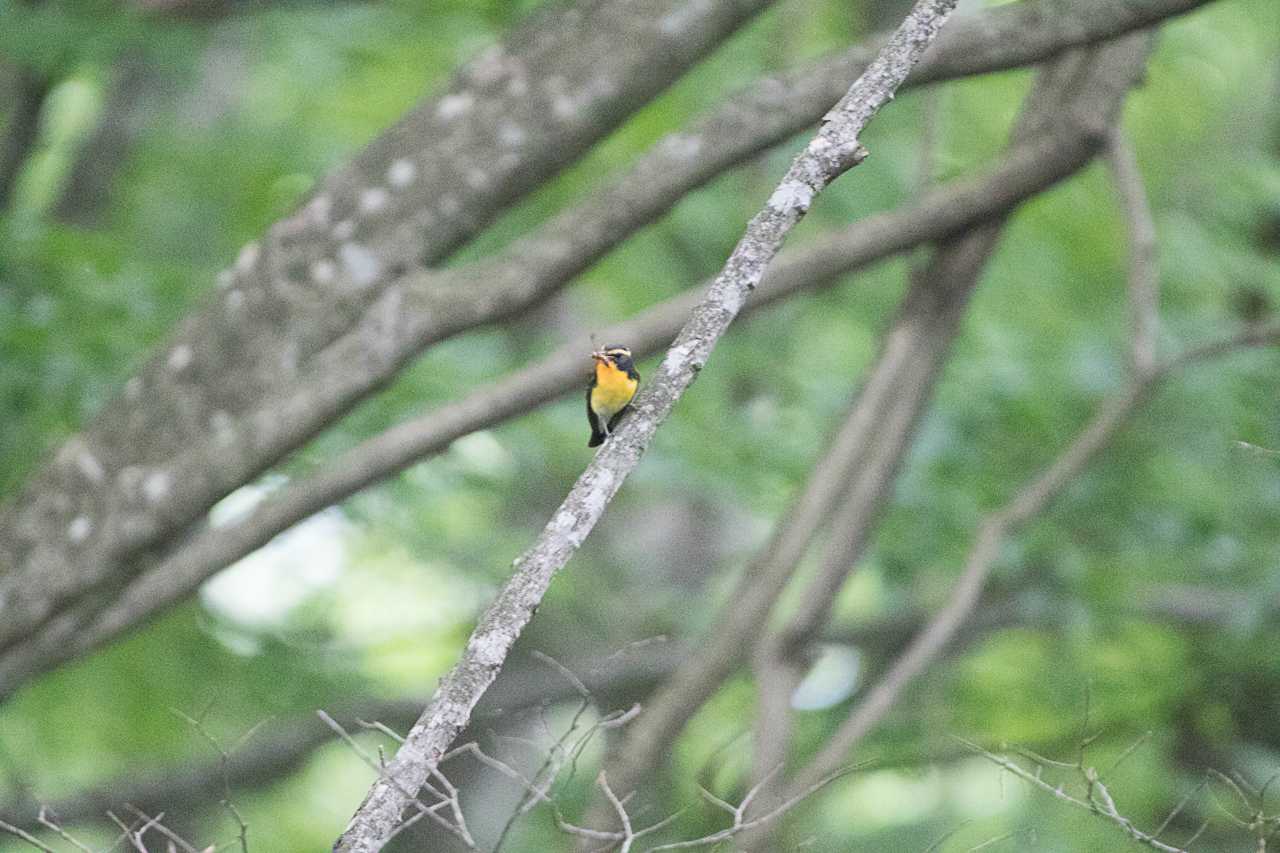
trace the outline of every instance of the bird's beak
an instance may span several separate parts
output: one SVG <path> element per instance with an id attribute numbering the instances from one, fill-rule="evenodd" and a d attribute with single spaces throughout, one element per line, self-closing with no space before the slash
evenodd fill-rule
<path id="1" fill-rule="evenodd" d="M 597 362 L 608 362 L 609 360 L 608 356 L 602 351 L 594 351 L 591 355 L 592 359 Z"/>

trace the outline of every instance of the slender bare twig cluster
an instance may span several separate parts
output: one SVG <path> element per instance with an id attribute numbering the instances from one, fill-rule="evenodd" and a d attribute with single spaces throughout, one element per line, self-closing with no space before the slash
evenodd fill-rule
<path id="1" fill-rule="evenodd" d="M 595 782 L 618 821 L 618 829 L 594 829 L 569 820 L 559 804 L 557 787 L 575 776 L 579 756 L 592 740 L 604 732 L 625 727 L 641 714 L 640 705 L 608 713 L 587 724 L 585 717 L 596 701 L 578 675 L 551 657 L 537 652 L 537 657 L 558 672 L 579 693 L 579 704 L 561 735 L 551 736 L 549 726 L 542 720 L 550 745 L 532 744 L 546 755 L 531 775 L 520 770 L 512 761 L 501 759 L 472 740 L 447 752 L 433 768 L 429 781 L 417 792 L 404 791 L 410 813 L 388 838 L 388 842 L 423 819 L 436 823 L 469 850 L 499 853 L 518 821 L 540 807 L 550 811 L 560 832 L 604 850 L 633 853 L 642 841 L 672 827 L 684 815 L 684 809 L 640 825 L 629 810 L 631 793 L 619 796 L 609 784 L 606 771 L 600 771 Z M 487 847 L 478 841 L 466 821 L 457 786 L 446 776 L 446 766 L 465 756 L 515 782 L 522 794 L 495 841 Z M 840 768 L 784 802 L 778 803 L 762 814 L 749 816 L 748 811 L 768 780 L 749 788 L 736 806 L 699 785 L 699 792 L 706 802 L 727 813 L 729 826 L 698 837 L 667 842 L 643 848 L 646 853 L 711 846 L 765 826 L 847 772 L 849 768 Z M 370 769 L 392 786 L 400 784 L 390 772 L 381 747 L 375 759 L 348 730 L 323 711 L 318 715 Z M 406 738 L 377 721 L 362 722 L 361 727 L 378 732 L 402 746 Z"/>
<path id="2" fill-rule="evenodd" d="M 974 751 L 1006 771 L 1059 800 L 1092 813 L 1115 824 L 1134 841 L 1164 853 L 1186 853 L 1207 825 L 1207 822 L 1190 838 L 1178 846 L 1161 841 L 1158 837 L 1182 809 L 1176 808 L 1156 831 L 1148 832 L 1139 829 L 1133 821 L 1121 814 L 1110 791 L 1095 768 L 1081 764 L 1065 764 L 1038 757 L 1033 758 L 1035 769 L 1029 770 L 1011 759 L 988 751 L 976 745 L 965 742 Z M 1081 792 L 1072 794 L 1064 783 L 1047 781 L 1042 774 L 1047 764 L 1075 770 L 1079 773 Z"/>
<path id="3" fill-rule="evenodd" d="M 164 812 L 151 816 L 133 806 L 126 806 L 133 814 L 133 818 L 127 822 L 111 811 L 106 812 L 106 817 L 121 830 L 107 850 L 115 850 L 122 844 L 136 853 L 215 853 L 216 846 L 212 845 L 199 849 L 163 823 Z M 38 825 L 56 836 L 79 853 L 97 853 L 94 849 L 70 833 L 50 811 L 42 807 L 37 818 Z M 6 833 L 45 853 L 60 853 L 35 836 L 19 827 L 0 820 L 0 832 Z M 152 833 L 159 838 L 151 838 Z"/>

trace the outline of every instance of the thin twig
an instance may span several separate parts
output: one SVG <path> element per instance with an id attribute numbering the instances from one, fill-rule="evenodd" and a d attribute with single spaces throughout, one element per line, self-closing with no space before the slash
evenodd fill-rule
<path id="1" fill-rule="evenodd" d="M 1119 813 L 1109 792 L 1100 780 L 1094 782 L 1099 795 L 1098 800 L 1085 800 L 1068 794 L 1063 787 L 1053 785 L 1014 762 L 962 739 L 957 740 L 996 765 L 1057 799 L 1106 819 L 1120 827 L 1134 841 L 1164 853 L 1188 853 L 1187 848 L 1173 846 L 1160 841 L 1152 834 L 1141 831 L 1130 820 Z"/>
<path id="2" fill-rule="evenodd" d="M 46 853 L 58 853 L 56 851 L 41 842 L 36 838 L 25 831 L 0 819 L 0 831 L 6 832 L 24 841 L 42 851 Z"/>
<path id="3" fill-rule="evenodd" d="M 41 825 L 57 834 L 64 840 L 84 853 L 92 853 L 91 849 L 73 837 L 68 833 L 54 820 L 50 817 L 47 809 L 42 806 L 38 812 L 37 820 Z"/>

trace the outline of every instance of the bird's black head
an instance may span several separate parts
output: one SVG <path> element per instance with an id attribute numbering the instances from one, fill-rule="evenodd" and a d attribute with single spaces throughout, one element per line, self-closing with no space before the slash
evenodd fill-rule
<path id="1" fill-rule="evenodd" d="M 591 353 L 592 358 L 599 361 L 607 361 L 618 369 L 630 373 L 635 370 L 635 362 L 631 360 L 631 351 L 627 347 L 611 346 Z"/>

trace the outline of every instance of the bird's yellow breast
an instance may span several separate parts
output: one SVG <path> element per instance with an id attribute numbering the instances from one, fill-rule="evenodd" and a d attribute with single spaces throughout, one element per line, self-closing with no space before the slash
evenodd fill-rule
<path id="1" fill-rule="evenodd" d="M 638 384 L 637 380 L 630 378 L 627 373 L 610 364 L 598 361 L 595 368 L 596 374 L 596 382 L 591 395 L 591 405 L 594 412 L 604 419 L 610 418 L 628 404 L 635 393 Z"/>

